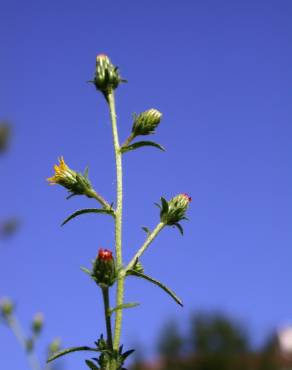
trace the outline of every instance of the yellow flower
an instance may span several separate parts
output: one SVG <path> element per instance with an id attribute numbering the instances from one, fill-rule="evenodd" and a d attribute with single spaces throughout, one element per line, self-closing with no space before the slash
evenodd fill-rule
<path id="1" fill-rule="evenodd" d="M 50 185 L 58 184 L 63 185 L 65 180 L 65 182 L 67 182 L 71 180 L 72 182 L 76 181 L 76 172 L 71 170 L 67 165 L 65 162 L 63 157 L 59 158 L 59 165 L 54 165 L 55 175 L 47 179 L 50 183 Z"/>
<path id="2" fill-rule="evenodd" d="M 58 184 L 67 188 L 72 195 L 80 195 L 84 194 L 90 197 L 90 193 L 92 190 L 91 184 L 87 176 L 87 171 L 85 174 L 79 173 L 69 168 L 65 162 L 62 156 L 59 160 L 59 164 L 54 166 L 55 175 L 47 179 L 50 185 Z"/>

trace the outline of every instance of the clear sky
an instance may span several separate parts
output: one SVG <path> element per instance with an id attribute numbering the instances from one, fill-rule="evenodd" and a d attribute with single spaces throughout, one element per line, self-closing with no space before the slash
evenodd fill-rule
<path id="1" fill-rule="evenodd" d="M 76 198 L 66 201 L 64 188 L 47 186 L 46 181 L 58 156 L 63 155 L 73 169 L 82 170 L 89 164 L 92 183 L 107 199 L 114 200 L 115 178 L 109 117 L 104 100 L 86 81 L 93 77 L 96 53 L 107 53 L 129 82 L 117 90 L 117 105 L 121 140 L 125 139 L 131 127 L 132 113 L 155 107 L 165 114 L 155 139 L 167 148 L 166 154 L 150 147 L 126 154 L 124 158 L 125 211 L 124 244 L 126 262 L 144 240 L 143 225 L 154 227 L 158 221 L 158 210 L 153 204 L 162 195 L 168 198 L 180 192 L 188 192 L 193 198 L 184 237 L 170 227 L 164 231 L 143 258 L 146 271 L 171 286 L 185 301 L 185 309 L 178 307 L 157 288 L 143 281 L 128 280 L 126 301 L 140 301 L 142 306 L 125 312 L 123 339 L 127 348 L 139 342 L 147 355 L 152 353 L 157 332 L 168 317 L 176 317 L 183 323 L 192 311 L 198 309 L 223 309 L 247 323 L 257 344 L 271 329 L 292 321 L 291 269 L 292 249 L 291 99 L 292 73 L 292 4 L 290 0 L 221 0 L 144 1 L 1 0 L 0 45 L 0 117 L 13 121 L 13 137 L 9 153 L 1 158 L 1 216 L 17 215 L 22 221 L 20 232 L 9 242 L 1 244 L 0 267 L 1 295 L 7 295 L 17 300 L 20 319 L 27 324 L 35 311 L 45 311 L 47 325 L 42 345 L 55 335 L 62 337 L 64 346 L 91 344 L 103 330 L 102 303 L 97 287 L 80 271 L 79 266 L 89 266 L 99 247 L 111 248 L 113 244 L 112 221 L 106 217 L 89 215 L 60 228 L 61 221 L 75 209 L 96 205 L 91 199 Z M 23 357 L 9 331 L 0 329 L 1 350 L 0 368 L 26 370 Z M 81 369 L 84 356 L 72 355 L 67 362 L 69 370 Z"/>

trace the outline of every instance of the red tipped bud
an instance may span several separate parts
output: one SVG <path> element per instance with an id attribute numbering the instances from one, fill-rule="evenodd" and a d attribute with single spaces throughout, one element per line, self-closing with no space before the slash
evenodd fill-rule
<path id="1" fill-rule="evenodd" d="M 102 287 L 107 287 L 113 285 L 116 279 L 116 271 L 115 262 L 111 251 L 107 249 L 104 249 L 100 248 L 97 257 L 93 264 L 92 276 L 96 283 Z"/>
<path id="2" fill-rule="evenodd" d="M 167 201 L 163 198 L 161 198 L 162 203 L 161 208 L 160 217 L 162 222 L 163 222 L 167 225 L 173 225 L 177 224 L 180 220 L 186 219 L 185 214 L 189 205 L 191 201 L 191 197 L 187 194 L 185 192 L 174 197 L 169 201 Z"/>
<path id="3" fill-rule="evenodd" d="M 108 261 L 113 259 L 112 253 L 111 251 L 107 249 L 104 249 L 100 248 L 98 254 L 98 258 L 105 261 Z"/>

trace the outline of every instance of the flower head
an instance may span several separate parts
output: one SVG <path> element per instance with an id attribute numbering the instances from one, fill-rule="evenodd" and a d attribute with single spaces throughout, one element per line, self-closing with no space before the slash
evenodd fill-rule
<path id="1" fill-rule="evenodd" d="M 160 214 L 161 222 L 163 222 L 167 225 L 175 225 L 180 221 L 184 219 L 186 219 L 185 214 L 192 199 L 191 198 L 188 194 L 184 193 L 183 193 L 174 197 L 169 201 L 167 201 L 163 198 L 161 198 L 162 203 L 161 210 Z"/>
<path id="2" fill-rule="evenodd" d="M 112 90 L 116 89 L 121 82 L 125 82 L 123 81 L 118 71 L 118 67 L 114 66 L 111 62 L 108 56 L 104 54 L 99 54 L 96 58 L 96 69 L 94 78 L 93 82 L 97 90 L 101 91 L 106 97 L 108 93 Z"/>
<path id="3" fill-rule="evenodd" d="M 59 160 L 59 164 L 54 166 L 55 175 L 47 179 L 51 185 L 58 184 L 64 187 L 69 190 L 72 195 L 86 195 L 90 197 L 90 192 L 93 190 L 90 182 L 87 176 L 87 173 L 83 174 L 77 172 L 69 168 L 65 162 L 63 156 Z"/>
<path id="4" fill-rule="evenodd" d="M 12 301 L 8 298 L 2 298 L 0 301 L 0 314 L 1 314 L 6 318 L 12 314 L 14 309 L 14 305 Z"/>
<path id="5" fill-rule="evenodd" d="M 134 136 L 143 135 L 147 135 L 152 134 L 154 133 L 156 128 L 160 122 L 162 115 L 162 113 L 156 109 L 150 109 L 146 111 L 141 113 L 137 116 L 135 118 L 132 129 L 132 133 Z"/>
<path id="6" fill-rule="evenodd" d="M 32 324 L 32 329 L 34 334 L 38 335 L 41 331 L 43 327 L 44 321 L 44 316 L 43 314 L 39 312 L 40 313 L 36 313 L 33 319 Z"/>
<path id="7" fill-rule="evenodd" d="M 101 248 L 100 250 L 99 248 L 98 254 L 93 264 L 92 275 L 93 279 L 97 282 L 96 283 L 102 287 L 108 287 L 112 285 L 115 281 L 117 275 L 116 272 L 116 268 L 115 263 L 112 252 L 111 250 Z"/>

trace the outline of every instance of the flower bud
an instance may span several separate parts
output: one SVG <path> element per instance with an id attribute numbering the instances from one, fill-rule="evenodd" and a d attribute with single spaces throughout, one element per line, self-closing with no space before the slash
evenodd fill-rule
<path id="1" fill-rule="evenodd" d="M 160 214 L 161 222 L 163 222 L 167 225 L 173 225 L 177 224 L 180 220 L 186 219 L 185 214 L 189 205 L 191 201 L 191 197 L 184 193 L 176 196 L 169 201 L 165 201 L 162 197 L 162 205 Z"/>
<path id="2" fill-rule="evenodd" d="M 50 344 L 48 349 L 49 355 L 51 355 L 59 351 L 61 347 L 61 342 L 60 338 L 55 338 Z"/>
<path id="3" fill-rule="evenodd" d="M 146 111 L 141 113 L 137 116 L 136 116 L 133 124 L 132 131 L 133 136 L 154 134 L 156 128 L 160 122 L 162 115 L 162 113 L 155 109 L 150 109 Z"/>
<path id="4" fill-rule="evenodd" d="M 99 249 L 98 255 L 96 259 L 93 264 L 92 276 L 96 283 L 102 287 L 107 287 L 113 285 L 115 281 L 116 277 L 116 271 L 115 262 L 113 258 L 112 253 L 110 250 L 104 249 Z"/>
<path id="5" fill-rule="evenodd" d="M 11 300 L 7 298 L 2 298 L 0 302 L 0 310 L 1 314 L 5 317 L 9 317 L 13 312 L 14 309 L 14 305 Z"/>
<path id="6" fill-rule="evenodd" d="M 63 156 L 59 160 L 59 165 L 54 165 L 55 175 L 47 179 L 51 184 L 58 184 L 64 187 L 69 190 L 72 195 L 86 195 L 91 198 L 90 192 L 91 194 L 93 190 L 91 184 L 87 176 L 87 173 L 84 174 L 78 173 L 73 170 L 69 168 L 65 162 Z"/>
<path id="7" fill-rule="evenodd" d="M 35 335 L 39 335 L 42 330 L 44 323 L 44 317 L 42 313 L 36 313 L 33 319 L 32 324 L 32 330 Z"/>
<path id="8" fill-rule="evenodd" d="M 101 91 L 105 96 L 112 90 L 116 89 L 121 81 L 123 82 L 118 71 L 118 67 L 114 66 L 111 62 L 108 56 L 103 54 L 101 54 L 96 56 L 96 68 L 94 80 L 93 82 L 97 90 Z"/>

